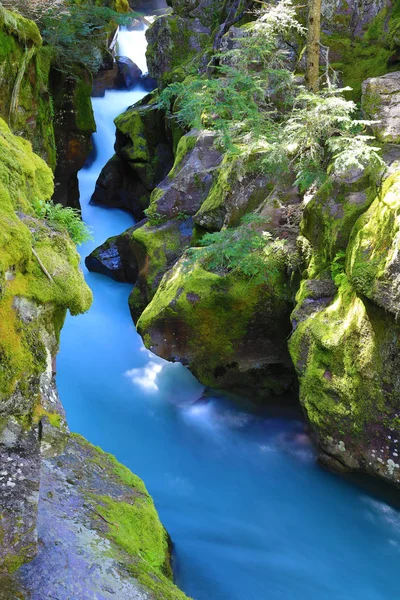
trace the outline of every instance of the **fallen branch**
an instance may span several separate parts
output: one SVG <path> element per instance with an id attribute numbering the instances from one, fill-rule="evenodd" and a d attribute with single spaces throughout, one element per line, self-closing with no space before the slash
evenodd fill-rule
<path id="1" fill-rule="evenodd" d="M 32 246 L 32 252 L 35 257 L 37 260 L 40 267 L 44 273 L 53 284 L 54 282 L 54 281 L 52 277 L 47 270 L 42 262 L 34 248 Z"/>
<path id="2" fill-rule="evenodd" d="M 92 507 L 90 507 L 90 511 L 91 510 L 102 519 L 102 520 L 108 524 L 115 526 L 118 530 L 118 524 L 115 523 L 108 520 L 95 509 Z"/>

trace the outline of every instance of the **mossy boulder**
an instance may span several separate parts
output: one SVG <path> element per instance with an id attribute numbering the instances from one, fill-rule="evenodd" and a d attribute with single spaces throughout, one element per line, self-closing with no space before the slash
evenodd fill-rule
<path id="1" fill-rule="evenodd" d="M 322 461 L 329 466 L 342 469 L 361 470 L 384 478 L 395 483 L 400 483 L 400 471 L 399 450 L 400 428 L 399 327 L 393 317 L 363 297 L 358 295 L 344 274 L 340 278 L 338 291 L 334 298 L 312 303 L 307 288 L 303 286 L 299 293 L 295 329 L 290 339 L 289 348 L 300 382 L 300 400 L 320 446 Z"/>
<path id="2" fill-rule="evenodd" d="M 397 170 L 386 179 L 378 195 L 369 208 L 358 220 L 353 230 L 347 254 L 347 271 L 352 284 L 359 294 L 367 297 L 396 317 L 400 311 L 400 262 L 398 254 L 398 250 L 400 235 L 400 170 Z"/>
<path id="3" fill-rule="evenodd" d="M 163 278 L 152 300 L 142 314 L 137 324 L 137 328 L 147 347 L 160 356 L 171 361 L 179 361 L 186 365 L 203 384 L 242 393 L 249 393 L 265 400 L 269 395 L 286 391 L 294 382 L 292 367 L 287 352 L 286 336 L 289 332 L 288 314 L 291 308 L 291 292 L 286 275 L 283 256 L 271 250 L 266 267 L 272 274 L 268 284 L 257 284 L 248 279 L 209 271 L 202 263 L 200 249 L 193 249 L 190 254 L 186 253 Z"/>
<path id="4" fill-rule="evenodd" d="M 366 118 L 375 121 L 371 127 L 374 134 L 379 142 L 399 144 L 400 140 L 400 71 L 398 71 L 378 77 L 370 78 L 363 82 L 362 87 L 362 108 Z"/>
<path id="5" fill-rule="evenodd" d="M 301 227 L 301 233 L 311 243 L 314 252 L 313 263 L 315 272 L 328 267 L 337 254 L 346 250 L 351 231 L 358 217 L 368 208 L 376 194 L 376 188 L 367 171 L 360 169 L 350 171 L 341 176 L 337 176 L 329 180 L 322 186 L 305 207 Z"/>
<path id="6" fill-rule="evenodd" d="M 180 139 L 177 147 L 174 165 L 168 175 L 155 189 L 151 195 L 149 208 L 147 213 L 150 218 L 160 218 L 171 219 L 183 214 L 192 216 L 197 212 L 208 195 L 219 165 L 222 159 L 222 154 L 214 146 L 215 136 L 213 132 L 204 131 L 200 132 L 194 130 Z"/>
<path id="7" fill-rule="evenodd" d="M 126 232 L 120 236 L 120 243 L 124 244 L 124 263 L 130 256 L 130 263 L 136 260 L 138 267 L 138 276 L 136 284 L 129 297 L 129 303 L 132 319 L 136 322 L 153 297 L 164 275 L 182 255 L 190 245 L 193 234 L 193 222 L 191 218 L 185 219 L 173 219 L 157 225 L 153 225 L 148 222 L 138 228 Z"/>
<path id="8" fill-rule="evenodd" d="M 120 600 L 183 600 L 187 598 L 173 583 L 171 565 L 171 541 L 159 518 L 153 502 L 142 480 L 117 461 L 114 457 L 93 446 L 79 435 L 71 435 L 65 449 L 58 457 L 43 459 L 41 467 L 41 483 L 38 519 L 38 527 L 41 543 L 37 557 L 13 576 L 24 592 L 24 596 L 34 599 L 66 596 L 72 598 L 114 596 Z M 71 568 L 65 569 L 66 555 Z"/>
<path id="9" fill-rule="evenodd" d="M 273 183 L 271 178 L 260 172 L 258 165 L 261 158 L 260 153 L 255 153 L 249 156 L 245 151 L 239 156 L 225 155 L 217 172 L 214 176 L 214 182 L 206 198 L 194 216 L 194 220 L 196 224 L 210 231 L 217 231 L 225 227 L 237 226 L 244 215 L 249 212 L 253 211 L 263 203 L 273 188 Z"/>
<path id="10" fill-rule="evenodd" d="M 173 165 L 173 144 L 172 133 L 166 120 L 165 111 L 160 108 L 155 94 L 150 94 L 115 119 L 116 129 L 116 142 L 115 146 L 116 154 L 105 166 L 98 179 L 95 191 L 91 199 L 91 203 L 112 207 L 120 207 L 130 210 L 138 221 L 144 217 L 144 210 L 148 207 L 151 192 L 159 182 L 163 180 Z"/>
<path id="11" fill-rule="evenodd" d="M 164 87 L 174 81 L 181 81 L 188 75 L 195 65 L 201 64 L 205 49 L 210 45 L 211 30 L 209 26 L 205 26 L 199 18 L 187 19 L 175 14 L 169 14 L 158 17 L 146 33 L 148 44 L 146 55 L 149 72 L 152 77 L 157 80 L 160 87 Z M 203 66 L 204 69 L 208 61 L 205 58 Z"/>
<path id="12" fill-rule="evenodd" d="M 41 37 L 36 24 L 17 14 L 0 7 L 0 77 L 1 85 L 0 108 L 0 115 L 8 122 L 14 133 L 21 135 L 32 142 L 34 150 L 54 169 L 56 162 L 56 150 L 54 133 L 52 121 L 52 107 L 49 89 L 49 74 L 51 62 L 51 48 L 43 48 Z"/>

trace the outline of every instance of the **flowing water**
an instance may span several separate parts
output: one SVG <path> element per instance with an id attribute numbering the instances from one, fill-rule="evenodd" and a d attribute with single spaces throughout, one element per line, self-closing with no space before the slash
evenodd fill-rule
<path id="1" fill-rule="evenodd" d="M 400 597 L 400 582 L 397 570 L 400 558 L 400 515 L 396 510 L 341 479 L 319 469 L 301 421 L 250 411 L 222 396 L 212 395 L 197 403 L 204 390 L 183 366 L 167 363 L 145 350 L 130 318 L 127 301 L 131 286 L 116 283 L 98 274 L 88 273 L 83 265 L 87 281 L 94 293 L 94 304 L 86 315 L 67 319 L 62 335 L 58 367 L 58 386 L 71 428 L 111 453 L 143 478 L 154 499 L 161 518 L 175 543 L 175 569 L 177 584 L 196 600 L 394 600 Z M 117 234 L 132 224 L 131 216 L 120 211 L 92 207 L 88 203 L 101 167 L 113 153 L 114 133 L 113 118 L 145 94 L 141 91 L 107 92 L 105 98 L 92 99 L 99 132 L 95 135 L 96 161 L 79 174 L 83 217 L 93 229 L 95 240 L 80 248 L 82 258 L 111 235 Z M 144 69 L 144 32 L 123 32 L 119 53 L 129 55 Z"/>

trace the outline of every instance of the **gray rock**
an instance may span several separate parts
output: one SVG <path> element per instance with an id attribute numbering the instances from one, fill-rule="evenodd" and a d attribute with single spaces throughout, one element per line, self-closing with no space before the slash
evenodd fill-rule
<path id="1" fill-rule="evenodd" d="M 208 131 L 198 132 L 194 130 L 181 139 L 177 151 L 177 157 L 173 169 L 168 176 L 155 190 L 150 200 L 150 210 L 168 219 L 176 217 L 181 213 L 188 215 L 194 215 L 200 208 L 207 196 L 213 183 L 216 170 L 222 159 L 222 153 L 214 147 L 215 133 Z"/>
<path id="2" fill-rule="evenodd" d="M 400 70 L 399 72 L 389 73 L 383 76 L 368 79 L 362 83 L 362 109 L 367 119 L 379 121 L 372 125 L 373 132 L 379 141 L 389 143 L 400 143 Z"/>

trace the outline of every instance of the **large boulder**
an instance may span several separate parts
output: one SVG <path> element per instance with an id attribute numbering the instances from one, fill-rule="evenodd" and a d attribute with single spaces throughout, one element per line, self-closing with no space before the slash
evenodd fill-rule
<path id="1" fill-rule="evenodd" d="M 116 83 L 117 89 L 131 89 L 140 82 L 142 74 L 141 70 L 130 58 L 122 56 L 118 56 L 116 60 L 118 71 Z"/>
<path id="2" fill-rule="evenodd" d="M 166 112 L 159 107 L 156 96 L 150 94 L 115 119 L 116 129 L 116 142 L 115 146 L 116 154 L 105 166 L 98 179 L 91 203 L 111 207 L 124 208 L 131 211 L 136 219 L 140 221 L 144 216 L 144 210 L 148 207 L 151 192 L 159 182 L 163 180 L 173 165 L 172 134 L 166 121 Z"/>
<path id="3" fill-rule="evenodd" d="M 147 213 L 150 217 L 173 218 L 181 214 L 194 215 L 200 208 L 202 204 L 207 197 L 213 182 L 215 174 L 222 159 L 222 153 L 214 147 L 215 136 L 213 132 L 205 131 L 199 132 L 194 130 L 181 138 L 177 148 L 174 165 L 168 175 L 157 187 L 152 194 L 149 209 Z"/>
<path id="4" fill-rule="evenodd" d="M 400 437 L 400 406 L 398 400 L 400 392 L 399 327 L 393 317 L 357 293 L 344 274 L 336 294 L 332 297 L 332 291 L 323 292 L 319 299 L 309 293 L 316 287 L 308 282 L 302 286 L 294 315 L 295 329 L 290 339 L 289 348 L 300 380 L 300 400 L 320 446 L 322 463 L 337 469 L 361 470 L 384 478 L 394 483 L 400 483 L 399 441 Z"/>
<path id="5" fill-rule="evenodd" d="M 203 384 L 236 392 L 250 394 L 254 397 L 265 401 L 270 396 L 288 390 L 295 382 L 291 362 L 288 355 L 286 339 L 290 329 L 288 318 L 291 307 L 291 294 L 284 264 L 285 260 L 278 247 L 272 246 L 266 260 L 266 271 L 272 273 L 270 282 L 264 284 L 232 274 L 210 271 L 203 262 L 201 249 L 193 249 L 185 254 L 163 278 L 150 304 L 146 307 L 137 324 L 138 331 L 142 336 L 147 347 L 160 356 L 171 361 L 179 361 L 186 365 Z"/>
<path id="6" fill-rule="evenodd" d="M 254 210 L 261 205 L 273 188 L 273 183 L 270 177 L 262 173 L 256 167 L 261 157 L 260 153 L 255 153 L 250 156 L 233 157 L 229 155 L 225 156 L 221 165 L 214 177 L 213 185 L 204 201 L 195 214 L 194 219 L 196 224 L 210 231 L 217 231 L 225 227 L 230 227 L 238 225 L 241 219 L 245 214 Z"/>
<path id="7" fill-rule="evenodd" d="M 200 63 L 203 51 L 210 43 L 211 30 L 210 26 L 205 26 L 198 18 L 186 19 L 174 14 L 160 16 L 145 33 L 148 41 L 146 56 L 150 75 L 159 82 L 160 87 L 164 87 L 173 81 L 184 79 L 189 72 L 191 62 Z M 202 67 L 206 67 L 207 59 Z"/>

